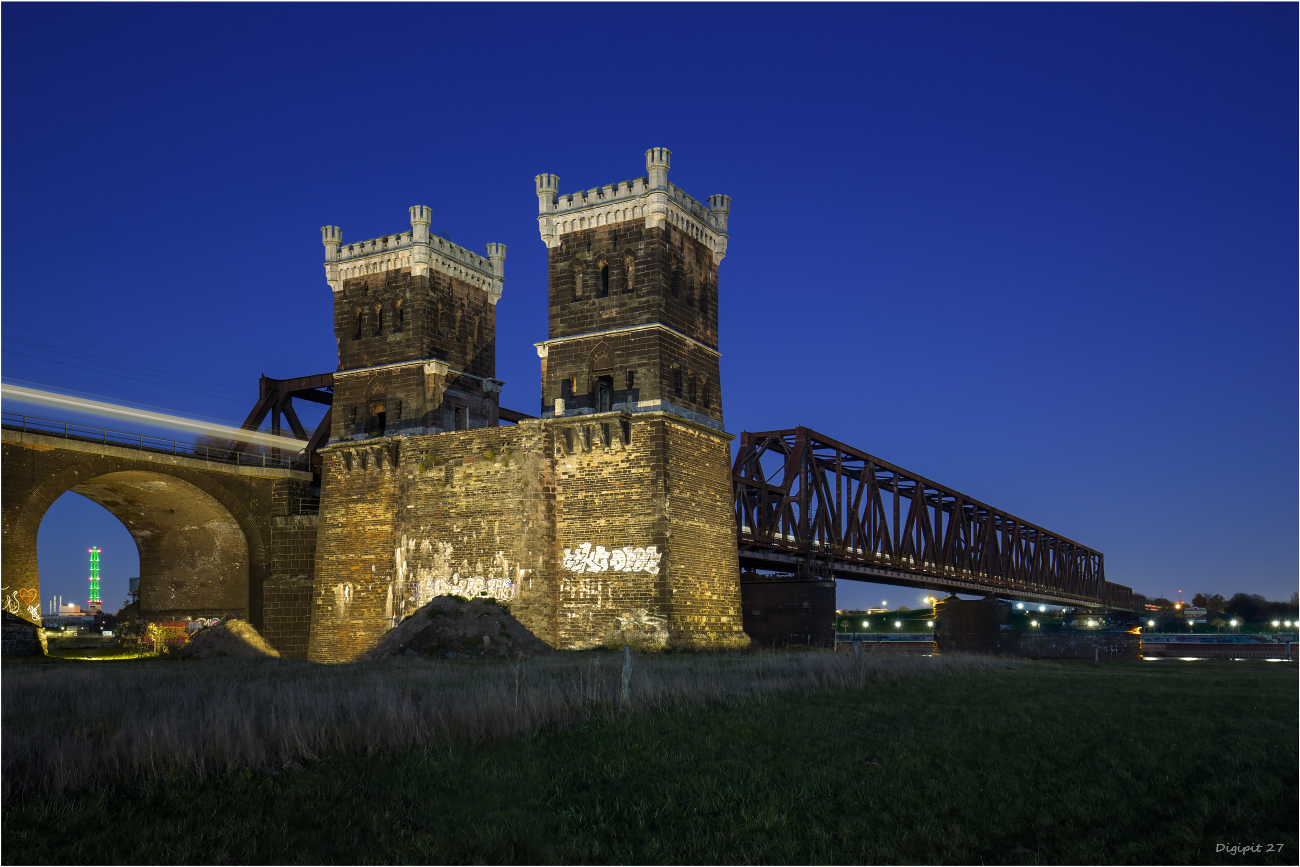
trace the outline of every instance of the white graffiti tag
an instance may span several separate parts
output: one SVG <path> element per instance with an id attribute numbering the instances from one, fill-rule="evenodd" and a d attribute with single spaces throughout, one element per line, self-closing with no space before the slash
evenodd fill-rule
<path id="1" fill-rule="evenodd" d="M 563 567 L 564 571 L 597 573 L 606 571 L 619 572 L 646 572 L 652 575 L 658 574 L 660 561 L 664 554 L 658 551 L 657 546 L 635 547 L 625 547 L 608 551 L 602 546 L 593 546 L 589 543 L 583 543 L 576 549 L 563 549 Z"/>

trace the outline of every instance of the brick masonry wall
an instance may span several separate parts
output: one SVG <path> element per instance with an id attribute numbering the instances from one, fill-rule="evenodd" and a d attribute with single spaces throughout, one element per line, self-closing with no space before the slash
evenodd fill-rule
<path id="1" fill-rule="evenodd" d="M 262 636 L 284 656 L 292 658 L 307 658 L 310 624 L 310 603 L 317 537 L 318 515 L 279 515 L 271 518 L 272 557 L 271 574 L 264 583 Z"/>
<path id="2" fill-rule="evenodd" d="M 835 581 L 758 576 L 752 573 L 742 573 L 740 583 L 744 629 L 755 641 L 765 646 L 784 646 L 794 644 L 808 644 L 821 647 L 832 647 L 834 640 L 835 597 Z"/>
<path id="3" fill-rule="evenodd" d="M 718 343 L 718 270 L 711 250 L 673 226 L 645 230 L 643 220 L 630 220 L 564 235 L 561 244 L 549 252 L 549 337 L 553 339 L 655 323 L 664 324 L 716 351 Z M 552 410 L 556 398 L 566 398 L 566 408 L 594 407 L 594 378 L 608 367 L 614 381 L 615 401 L 665 399 L 721 420 L 722 401 L 717 356 L 662 331 L 646 331 L 553 345 L 543 366 L 542 411 Z M 633 394 L 627 394 L 626 371 L 637 371 Z M 602 295 L 601 270 L 609 267 L 608 295 Z M 674 369 L 681 368 L 682 394 L 676 394 Z M 697 400 L 688 401 L 693 381 Z"/>
<path id="4" fill-rule="evenodd" d="M 665 440 L 669 543 L 674 567 L 671 573 L 672 608 L 671 623 L 676 640 L 682 644 L 749 644 L 744 635 L 740 606 L 739 569 L 734 515 L 729 438 L 695 426 L 667 420 L 659 422 Z"/>
<path id="5" fill-rule="evenodd" d="M 566 409 L 595 408 L 595 384 L 597 376 L 610 375 L 613 381 L 612 404 L 663 399 L 721 422 L 723 418 L 718 357 L 670 333 L 656 330 L 648 330 L 635 333 L 573 340 L 549 347 L 543 386 L 542 412 L 553 409 L 555 397 L 564 397 Z M 627 389 L 628 372 L 633 372 L 633 388 Z M 677 392 L 677 369 L 681 371 L 681 392 Z"/>
<path id="6" fill-rule="evenodd" d="M 331 440 L 365 433 L 370 425 L 372 405 L 382 402 L 385 407 L 385 432 L 389 434 L 415 429 L 454 429 L 454 406 L 464 406 L 469 410 L 471 427 L 496 425 L 496 396 L 484 393 L 481 382 L 473 378 L 495 376 L 495 308 L 485 291 L 437 272 L 413 278 L 408 267 L 346 280 L 342 291 L 335 296 L 335 328 L 340 372 L 432 358 L 470 376 L 435 378 L 426 374 L 422 364 L 336 378 Z"/>
<path id="7" fill-rule="evenodd" d="M 287 486 L 309 484 L 311 477 L 280 470 L 240 467 L 5 430 L 0 481 L 3 485 L 2 595 L 7 609 L 29 618 L 28 606 L 42 606 L 36 545 L 39 524 L 50 504 L 71 489 L 99 503 L 124 523 L 140 550 L 142 607 L 145 618 L 159 620 L 238 613 L 262 628 L 264 582 L 271 572 L 271 518 L 278 497 L 287 497 Z"/>
<path id="8" fill-rule="evenodd" d="M 321 504 L 313 579 L 308 659 L 326 662 L 352 660 L 369 649 L 388 627 L 385 609 L 393 578 L 394 540 L 398 485 L 393 462 L 398 445 L 386 437 L 355 446 L 334 446 L 322 451 Z"/>
<path id="9" fill-rule="evenodd" d="M 514 615 L 543 640 L 561 649 L 620 643 L 728 646 L 748 644 L 740 625 L 738 571 L 729 497 L 729 458 L 725 437 L 667 417 L 605 414 L 464 432 L 405 437 L 385 448 L 401 448 L 396 467 L 388 458 L 362 466 L 361 455 L 373 445 L 335 446 L 326 452 L 324 493 L 313 592 L 309 659 L 346 662 L 367 651 L 386 630 L 438 594 L 487 595 L 510 600 Z"/>

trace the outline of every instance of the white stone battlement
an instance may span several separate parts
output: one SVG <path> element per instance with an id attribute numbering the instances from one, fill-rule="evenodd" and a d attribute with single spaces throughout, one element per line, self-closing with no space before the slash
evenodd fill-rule
<path id="1" fill-rule="evenodd" d="M 560 177 L 550 174 L 535 176 L 535 188 L 539 202 L 539 230 L 543 241 L 549 247 L 559 246 L 563 235 L 584 229 L 635 219 L 643 219 L 647 228 L 660 227 L 670 222 L 711 248 L 719 261 L 725 256 L 730 198 L 722 195 L 710 196 L 708 207 L 666 180 L 672 151 L 662 148 L 652 148 L 645 153 L 648 176 L 566 195 L 558 195 Z"/>
<path id="2" fill-rule="evenodd" d="M 373 273 L 410 267 L 413 276 L 423 276 L 434 270 L 482 289 L 488 293 L 494 305 L 503 293 L 505 244 L 487 244 L 488 257 L 480 256 L 442 237 L 429 234 L 431 211 L 427 206 L 413 206 L 410 210 L 412 230 L 350 244 L 342 244 L 340 227 L 322 227 L 322 238 L 326 251 L 327 281 L 334 292 L 342 291 L 343 281 Z"/>

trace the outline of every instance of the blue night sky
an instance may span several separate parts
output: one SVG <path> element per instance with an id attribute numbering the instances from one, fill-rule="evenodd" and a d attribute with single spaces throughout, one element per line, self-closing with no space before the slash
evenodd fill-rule
<path id="1" fill-rule="evenodd" d="M 1297 587 L 1297 9 L 1294 4 L 1158 5 L 372 5 L 4 5 L 3 377 L 238 424 L 256 399 L 258 374 L 283 377 L 334 370 L 336 359 L 319 226 L 341 225 L 345 243 L 409 229 L 408 205 L 432 206 L 433 227 L 480 254 L 488 241 L 508 244 L 505 294 L 498 308 L 498 376 L 507 382 L 502 405 L 536 413 L 539 365 L 532 343 L 545 337 L 546 250 L 537 235 L 534 174 L 558 173 L 564 194 L 644 175 L 647 147 L 673 150 L 671 180 L 698 199 L 720 192 L 733 197 L 728 254 L 721 267 L 722 399 L 730 432 L 808 426 L 1105 552 L 1108 578 L 1149 595 L 1250 592 L 1286 599 Z M 131 537 L 100 507 L 69 493 L 48 512 L 39 539 L 43 595 L 85 600 L 87 547 L 103 547 L 105 607 L 116 609 L 138 567 Z M 840 582 L 839 606 L 914 603 L 921 592 Z"/>

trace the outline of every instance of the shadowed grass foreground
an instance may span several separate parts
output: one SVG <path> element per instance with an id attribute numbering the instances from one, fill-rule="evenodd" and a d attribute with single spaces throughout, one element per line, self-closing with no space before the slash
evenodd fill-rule
<path id="1" fill-rule="evenodd" d="M 74 797 L 55 793 L 8 799 L 4 819 L 4 861 L 313 863 L 580 862 L 607 863 L 1295 863 L 1297 798 L 1296 671 L 1286 664 L 1170 661 L 1102 665 L 1045 663 L 964 669 L 951 676 L 883 677 L 864 685 L 764 692 L 626 715 L 597 713 L 533 733 L 475 746 L 448 740 L 367 757 L 349 753 L 273 774 L 248 769 L 214 777 L 91 787 Z M 1215 846 L 1281 843 L 1282 852 L 1228 856 Z"/>
<path id="2" fill-rule="evenodd" d="M 6 666 L 3 682 L 3 796 L 69 791 L 101 781 L 132 782 L 170 778 L 179 772 L 206 774 L 319 759 L 339 753 L 370 754 L 417 745 L 491 740 L 608 713 L 621 704 L 621 658 L 612 653 L 586 653 L 496 662 L 452 662 L 398 657 L 332 667 L 275 659 L 146 660 L 123 663 Z M 655 654 L 634 656 L 628 710 L 689 705 L 715 699 L 832 687 L 858 687 L 903 677 L 956 674 L 1014 663 L 977 657 L 910 658 L 868 655 L 857 661 L 846 654 L 764 651 L 726 654 Z"/>

